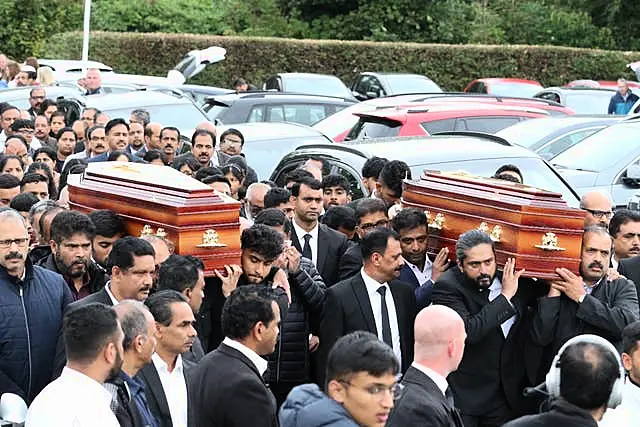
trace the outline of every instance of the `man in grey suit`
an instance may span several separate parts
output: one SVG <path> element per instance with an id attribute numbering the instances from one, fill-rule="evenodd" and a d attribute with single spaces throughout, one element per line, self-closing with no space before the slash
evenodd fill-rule
<path id="1" fill-rule="evenodd" d="M 422 310 L 417 316 L 415 322 L 415 333 L 414 360 L 401 382 L 404 387 L 401 397 L 397 400 L 388 420 L 387 427 L 400 427 L 412 425 L 420 425 L 434 427 L 462 427 L 462 420 L 455 407 L 446 377 L 458 367 L 464 352 L 466 334 L 463 320 L 453 309 L 439 305 L 433 305 Z"/>

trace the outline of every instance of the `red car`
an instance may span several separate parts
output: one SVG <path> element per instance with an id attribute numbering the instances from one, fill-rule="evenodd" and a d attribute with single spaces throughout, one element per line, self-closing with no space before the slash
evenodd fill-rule
<path id="1" fill-rule="evenodd" d="M 543 117 L 547 117 L 548 113 L 540 109 L 522 107 L 504 106 L 499 107 L 489 104 L 448 105 L 444 104 L 433 105 L 415 104 L 415 105 L 381 109 L 364 113 L 355 113 L 360 119 L 347 135 L 345 140 L 357 140 L 384 137 L 432 135 L 437 133 L 451 131 L 467 131 L 489 133 L 493 133 L 524 120 Z"/>
<path id="2" fill-rule="evenodd" d="M 532 97 L 544 87 L 538 81 L 513 78 L 483 78 L 474 80 L 465 87 L 464 92 L 469 93 L 489 94 L 493 95 L 517 97 Z"/>
<path id="3" fill-rule="evenodd" d="M 566 87 L 577 87 L 600 88 L 609 88 L 618 89 L 617 81 L 597 81 L 584 79 L 582 80 L 575 80 L 567 83 Z M 640 89 L 640 83 L 631 81 L 627 81 L 629 88 L 636 89 Z"/>

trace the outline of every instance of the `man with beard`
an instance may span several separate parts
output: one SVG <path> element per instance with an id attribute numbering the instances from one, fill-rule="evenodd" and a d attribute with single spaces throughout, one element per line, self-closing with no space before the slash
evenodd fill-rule
<path id="1" fill-rule="evenodd" d="M 107 265 L 107 260 L 115 241 L 126 235 L 126 230 L 124 222 L 118 214 L 110 210 L 97 210 L 92 212 L 88 215 L 90 219 L 95 226 L 95 235 L 92 242 L 92 254 L 93 260 L 102 270 L 106 271 Z"/>
<path id="2" fill-rule="evenodd" d="M 147 392 L 149 407 L 157 420 L 159 427 L 184 426 L 193 426 L 195 415 L 188 393 L 189 379 L 188 375 L 194 364 L 183 358 L 182 354 L 190 350 L 197 335 L 195 328 L 195 318 L 192 310 L 185 296 L 173 290 L 166 290 L 155 293 L 144 302 L 156 321 L 156 329 L 157 347 L 151 361 L 141 369 L 138 375 L 145 385 Z"/>
<path id="3" fill-rule="evenodd" d="M 457 371 L 448 377 L 456 403 L 456 407 L 460 409 L 465 427 L 497 427 L 518 415 L 522 405 L 522 388 L 530 384 L 525 377 L 525 351 L 523 342 L 527 333 L 525 316 L 536 297 L 535 291 L 543 286 L 520 278 L 525 270 L 515 271 L 515 259 L 508 259 L 502 272 L 497 271 L 494 245 L 489 235 L 479 230 L 471 230 L 461 235 L 456 244 L 457 265 L 441 275 L 434 285 L 432 303 L 447 306 L 458 312 L 464 321 L 467 338 L 463 359 Z"/>
<path id="4" fill-rule="evenodd" d="M 57 215 L 51 223 L 51 239 L 50 243 L 52 254 L 40 261 L 39 265 L 62 275 L 67 283 L 75 301 L 97 292 L 103 288 L 108 280 L 107 276 L 91 259 L 92 240 L 95 235 L 95 227 L 88 216 L 76 211 L 64 211 Z"/>
<path id="5" fill-rule="evenodd" d="M 104 128 L 108 150 L 101 154 L 95 155 L 88 160 L 88 162 L 102 162 L 107 161 L 109 153 L 116 151 L 124 151 L 128 145 L 129 139 L 129 132 L 130 128 L 124 119 L 117 118 L 109 121 Z"/>
<path id="6" fill-rule="evenodd" d="M 130 122 L 129 125 L 130 129 L 129 134 L 128 144 L 125 149 L 125 152 L 127 152 L 133 156 L 144 147 L 144 127 L 142 123 L 135 121 L 137 122 Z"/>
<path id="7" fill-rule="evenodd" d="M 540 300 L 533 321 L 533 338 L 537 345 L 551 345 L 551 353 L 555 354 L 567 340 L 581 334 L 591 334 L 603 337 L 621 350 L 622 330 L 629 324 L 640 318 L 637 291 L 633 282 L 623 277 L 611 281 L 607 276 L 608 265 L 611 253 L 612 239 L 605 229 L 598 226 L 592 226 L 585 229 L 582 241 L 580 276 L 565 268 L 555 269 L 559 279 L 551 281 L 547 297 Z"/>
<path id="8" fill-rule="evenodd" d="M 114 310 L 102 304 L 90 304 L 70 311 L 65 315 L 62 332 L 68 361 L 60 377 L 47 386 L 30 405 L 25 426 L 43 426 L 116 427 L 120 425 L 110 408 L 111 394 L 101 384 L 119 374 L 123 361 L 123 332 Z"/>
<path id="9" fill-rule="evenodd" d="M 29 249 L 29 238 L 26 221 L 19 213 L 11 209 L 0 211 L 0 303 L 3 307 L 0 311 L 0 339 L 3 355 L 0 359 L 0 393 L 16 393 L 29 404 L 51 380 L 56 352 L 56 344 L 62 324 L 63 312 L 72 300 L 71 293 L 60 275 L 38 266 L 34 266 L 27 256 Z"/>
<path id="10" fill-rule="evenodd" d="M 57 135 L 57 157 L 55 166 L 55 170 L 59 173 L 61 173 L 64 165 L 67 158 L 73 154 L 76 144 L 76 135 L 72 128 L 68 127 L 60 129 Z"/>
<path id="11" fill-rule="evenodd" d="M 31 119 L 35 119 L 39 112 L 43 101 L 46 99 L 46 93 L 44 89 L 39 87 L 35 87 L 30 91 L 30 95 L 29 99 L 30 107 L 27 111 L 31 117 Z"/>
<path id="12" fill-rule="evenodd" d="M 323 202 L 325 211 L 334 206 L 340 206 L 347 205 L 351 200 L 351 192 L 349 184 L 344 176 L 337 174 L 331 174 L 324 177 L 322 181 L 323 193 Z"/>
<path id="13" fill-rule="evenodd" d="M 264 199 L 266 194 L 271 188 L 268 184 L 257 182 L 252 184 L 248 187 L 241 211 L 241 216 L 252 222 L 255 218 L 265 207 Z"/>
<path id="14" fill-rule="evenodd" d="M 167 157 L 170 164 L 174 159 L 178 152 L 178 149 L 180 145 L 180 132 L 177 128 L 173 127 L 164 127 L 160 133 L 160 145 L 162 150 Z"/>
<path id="15" fill-rule="evenodd" d="M 414 320 L 417 313 L 415 295 L 412 289 L 406 284 L 397 280 L 404 263 L 398 234 L 387 228 L 378 228 L 363 236 L 360 242 L 360 246 L 364 263 L 362 268 L 358 274 L 327 289 L 326 300 L 322 313 L 320 327 L 320 347 L 319 351 L 320 371 L 323 378 L 329 352 L 334 343 L 342 336 L 358 330 L 371 332 L 392 348 L 401 366 L 401 371 L 405 373 L 413 359 L 414 333 Z"/>
<path id="16" fill-rule="evenodd" d="M 411 171 L 408 165 L 404 162 L 396 160 L 392 160 L 385 164 L 381 171 L 376 184 L 376 193 L 378 197 L 384 201 L 388 209 L 395 205 L 399 204 L 402 196 L 402 187 L 404 179 L 412 179 Z"/>

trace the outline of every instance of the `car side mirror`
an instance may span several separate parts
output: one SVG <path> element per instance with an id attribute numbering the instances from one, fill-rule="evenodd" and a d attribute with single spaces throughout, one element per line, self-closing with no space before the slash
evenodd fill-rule
<path id="1" fill-rule="evenodd" d="M 369 99 L 374 99 L 379 97 L 379 94 L 376 92 L 375 92 L 370 91 L 366 92 L 366 97 Z"/>
<path id="2" fill-rule="evenodd" d="M 640 188 L 640 164 L 633 164 L 629 166 L 624 177 L 622 179 L 624 185 L 634 188 Z"/>

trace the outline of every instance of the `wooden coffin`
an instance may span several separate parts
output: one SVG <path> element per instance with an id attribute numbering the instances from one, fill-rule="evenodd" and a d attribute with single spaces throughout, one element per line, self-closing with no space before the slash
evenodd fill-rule
<path id="1" fill-rule="evenodd" d="M 455 259 L 455 244 L 460 234 L 472 229 L 481 229 L 490 234 L 495 243 L 497 263 L 502 267 L 509 257 L 516 257 L 516 269 L 526 268 L 525 276 L 545 279 L 556 278 L 555 268 L 565 267 L 577 273 L 579 269 L 582 234 L 584 225 L 584 211 L 568 206 L 560 194 L 510 182 L 460 174 L 426 171 L 423 177 L 418 181 L 405 180 L 402 204 L 407 207 L 415 207 L 428 211 L 429 223 L 429 254 L 435 254 L 444 246 L 449 248 L 451 258 Z"/>
<path id="2" fill-rule="evenodd" d="M 69 176 L 69 202 L 71 209 L 87 213 L 101 209 L 109 209 L 118 213 L 125 221 L 129 235 L 138 236 L 145 233 L 163 235 L 175 245 L 175 253 L 182 255 L 195 255 L 205 263 L 205 274 L 210 277 L 215 269 L 223 269 L 225 264 L 240 264 L 239 212 L 240 203 L 229 197 L 213 191 L 210 187 L 172 168 L 147 164 L 112 162 L 90 163 L 83 174 Z"/>

